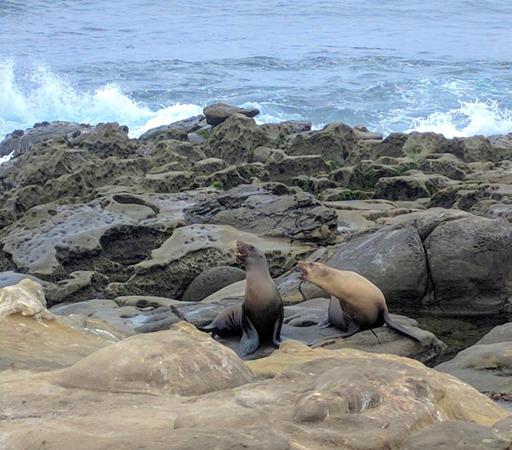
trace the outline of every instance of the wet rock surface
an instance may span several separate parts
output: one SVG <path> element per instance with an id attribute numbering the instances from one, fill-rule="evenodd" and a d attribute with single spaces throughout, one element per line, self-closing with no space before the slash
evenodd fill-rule
<path id="1" fill-rule="evenodd" d="M 0 447 L 16 449 L 68 449 L 72 443 L 88 449 L 191 448 L 337 448 L 358 449 L 453 448 L 464 436 L 468 448 L 507 448 L 511 440 L 509 414 L 476 390 L 507 405 L 512 400 L 510 319 L 512 315 L 512 154 L 510 136 L 448 138 L 432 133 L 397 133 L 383 137 L 366 129 L 337 123 L 312 131 L 310 123 L 294 122 L 260 125 L 253 119 L 259 111 L 214 104 L 201 115 L 153 129 L 137 139 L 130 139 L 127 128 L 117 123 L 89 125 L 60 122 L 39 124 L 26 131 L 14 131 L 0 145 L 0 156 L 14 152 L 14 159 L 0 165 Z M 280 349 L 262 347 L 250 361 L 239 359 L 239 337 L 215 340 L 193 327 L 206 325 L 224 308 L 239 308 L 245 295 L 245 274 L 235 257 L 235 240 L 243 240 L 263 250 L 286 308 Z M 421 337 L 418 343 L 383 326 L 342 340 L 338 329 L 317 327 L 325 318 L 329 299 L 317 286 L 301 282 L 294 268 L 299 259 L 323 262 L 336 268 L 360 273 L 383 290 L 392 318 Z M 455 351 L 437 338 L 460 326 Z M 487 320 L 480 333 L 476 324 L 465 338 L 463 321 Z"/>

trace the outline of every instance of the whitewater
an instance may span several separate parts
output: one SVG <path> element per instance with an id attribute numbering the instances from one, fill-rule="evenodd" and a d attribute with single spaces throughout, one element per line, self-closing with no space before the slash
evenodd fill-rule
<path id="1" fill-rule="evenodd" d="M 256 107 L 262 112 L 257 119 L 260 123 L 308 119 L 316 129 L 335 121 L 367 127 L 381 133 L 417 131 L 435 131 L 448 137 L 512 133 L 512 3 L 505 0 L 486 1 L 456 0 L 448 3 L 437 0 L 398 2 L 389 0 L 305 1 L 205 1 L 195 9 L 185 2 L 114 0 L 108 2 L 65 0 L 0 1 L 0 138 L 16 129 L 26 129 L 41 121 L 63 120 L 91 124 L 114 121 L 128 126 L 134 138 L 148 129 L 202 113 L 203 107 L 214 102 Z"/>

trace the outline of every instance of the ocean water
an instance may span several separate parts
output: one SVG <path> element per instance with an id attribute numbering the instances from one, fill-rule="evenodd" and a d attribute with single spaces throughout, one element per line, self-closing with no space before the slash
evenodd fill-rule
<path id="1" fill-rule="evenodd" d="M 341 121 L 351 125 L 363 124 L 382 133 L 413 130 L 441 132 L 447 136 L 512 133 L 512 1 L 508 0 L 315 0 L 223 0 L 194 2 L 173 0 L 0 0 L 0 137 L 15 129 L 23 129 L 43 120 L 67 120 L 92 123 L 114 120 L 129 126 L 133 137 L 152 127 L 200 113 L 204 105 L 220 101 L 238 105 L 256 106 L 261 110 L 260 123 L 292 119 L 310 120 L 317 128 L 328 122 Z"/>

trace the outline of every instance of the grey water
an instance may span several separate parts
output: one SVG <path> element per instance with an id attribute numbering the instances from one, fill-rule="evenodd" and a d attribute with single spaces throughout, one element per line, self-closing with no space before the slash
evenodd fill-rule
<path id="1" fill-rule="evenodd" d="M 363 124 L 382 133 L 411 130 L 434 130 L 448 136 L 512 132 L 512 2 L 508 0 L 338 0 L 257 0 L 203 0 L 199 2 L 171 0 L 0 0 L 0 137 L 14 129 L 22 129 L 42 120 L 70 120 L 84 122 L 117 121 L 128 125 L 134 136 L 154 126 L 196 114 L 207 104 L 220 101 L 238 105 L 257 106 L 261 111 L 258 121 L 265 122 L 293 119 L 310 120 L 317 128 L 328 122 L 341 121 L 351 125 Z"/>

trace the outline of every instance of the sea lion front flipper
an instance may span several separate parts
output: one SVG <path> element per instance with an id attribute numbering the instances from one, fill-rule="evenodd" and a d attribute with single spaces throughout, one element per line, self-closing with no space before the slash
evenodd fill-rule
<path id="1" fill-rule="evenodd" d="M 248 317 L 244 315 L 242 319 L 242 328 L 243 332 L 242 337 L 240 343 L 240 353 L 243 357 L 251 354 L 255 352 L 259 345 L 259 337 L 256 329 Z"/>
<path id="2" fill-rule="evenodd" d="M 340 300 L 336 296 L 331 296 L 328 311 L 328 321 L 333 325 L 340 330 L 344 331 L 348 331 L 351 326 L 351 322 L 347 316 L 344 313 L 342 309 Z"/>
<path id="3" fill-rule="evenodd" d="M 274 346 L 279 347 L 281 343 L 281 330 L 283 322 L 283 317 L 281 316 L 275 323 L 273 337 L 273 341 L 272 341 Z"/>

